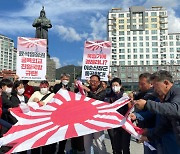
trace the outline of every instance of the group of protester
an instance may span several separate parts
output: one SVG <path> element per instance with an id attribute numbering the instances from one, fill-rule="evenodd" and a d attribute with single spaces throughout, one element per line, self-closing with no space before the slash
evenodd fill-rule
<path id="1" fill-rule="evenodd" d="M 117 110 L 120 114 L 125 115 L 134 103 L 135 107 L 134 112 L 129 114 L 129 118 L 139 127 L 143 129 L 143 133 L 138 142 L 148 142 L 157 150 L 150 150 L 148 146 L 144 146 L 144 154 L 180 154 L 180 89 L 173 84 L 173 78 L 169 72 L 162 70 L 152 74 L 148 73 L 144 73 L 139 76 L 139 91 L 126 94 L 121 83 L 121 79 L 116 77 L 107 82 L 101 81 L 99 75 L 92 75 L 89 81 L 81 87 L 85 92 L 88 97 L 98 100 L 104 101 L 109 103 L 113 103 L 125 95 L 131 97 L 131 102 L 128 104 Z M 32 102 L 36 103 L 40 106 L 46 105 L 55 94 L 62 88 L 70 91 L 70 87 L 68 85 L 70 78 L 69 74 L 62 74 L 60 83 L 50 87 L 48 81 L 41 81 L 40 83 L 39 90 L 35 91 L 32 86 L 28 86 L 28 81 L 21 81 L 17 80 L 13 82 L 8 79 L 2 79 L 0 82 L 0 113 L 1 117 L 0 122 L 2 126 L 1 131 L 1 136 L 9 130 L 17 121 L 10 113 L 10 109 L 18 106 L 24 103 Z M 105 136 L 104 131 L 103 131 L 74 138 L 71 139 L 71 149 L 70 153 L 75 154 L 93 154 L 93 139 L 95 141 L 99 154 L 106 154 L 106 148 L 104 140 Z M 122 128 L 119 127 L 107 130 L 111 142 L 113 154 L 130 154 L 130 143 L 131 135 Z M 55 152 L 59 154 L 64 154 L 67 140 L 64 140 L 57 143 L 30 150 L 32 154 L 39 154 L 40 152 L 44 154 L 54 154 Z M 1 147 L 1 152 L 3 153 L 8 150 L 9 147 Z M 73 91 L 77 93 L 79 89 L 76 86 Z M 22 153 L 28 153 L 25 151 L 21 152 Z"/>

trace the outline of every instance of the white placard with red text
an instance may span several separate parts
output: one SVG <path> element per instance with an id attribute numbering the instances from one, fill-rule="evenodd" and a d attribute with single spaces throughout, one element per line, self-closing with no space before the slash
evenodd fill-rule
<path id="1" fill-rule="evenodd" d="M 109 70 L 110 62 L 111 44 L 111 42 L 107 41 L 86 41 L 85 43 L 83 59 L 82 72 L 82 79 L 84 79 L 86 80 L 90 78 L 90 76 L 96 74 L 100 76 L 102 82 L 103 81 L 108 81 Z"/>
<path id="2" fill-rule="evenodd" d="M 46 78 L 46 63 L 47 45 L 47 40 L 45 39 L 32 38 L 22 37 L 18 37 L 17 54 L 17 62 L 16 73 L 19 77 L 20 80 L 45 80 Z"/>

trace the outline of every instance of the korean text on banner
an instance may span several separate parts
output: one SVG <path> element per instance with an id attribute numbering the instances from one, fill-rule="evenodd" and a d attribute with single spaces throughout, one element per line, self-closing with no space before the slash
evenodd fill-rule
<path id="1" fill-rule="evenodd" d="M 23 80 L 45 80 L 46 72 L 46 63 L 47 41 L 46 39 L 30 38 L 22 37 L 18 37 L 17 56 L 17 62 L 16 73 L 22 81 Z"/>
<path id="2" fill-rule="evenodd" d="M 102 81 L 108 81 L 109 68 L 110 62 L 111 43 L 112 42 L 106 41 L 86 41 L 85 43 L 83 59 L 82 74 L 82 79 L 86 79 L 85 80 L 89 79 L 90 76 L 95 74 L 99 75 Z"/>

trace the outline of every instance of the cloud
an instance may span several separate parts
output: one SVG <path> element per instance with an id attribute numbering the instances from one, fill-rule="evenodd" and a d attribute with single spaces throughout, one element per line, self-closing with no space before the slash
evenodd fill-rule
<path id="1" fill-rule="evenodd" d="M 81 41 L 83 39 L 87 38 L 88 34 L 87 33 L 79 34 L 76 32 L 74 28 L 70 27 L 65 27 L 61 25 L 57 26 L 56 27 L 58 33 L 61 37 L 62 38 L 67 41 L 71 42 L 76 41 Z"/>
<path id="2" fill-rule="evenodd" d="M 102 40 L 106 39 L 105 35 L 106 36 L 107 29 L 106 27 L 107 23 L 106 16 L 105 18 L 102 14 L 98 13 L 97 13 L 95 17 L 92 17 L 90 22 L 90 26 L 92 29 L 92 33 L 91 33 L 89 38 L 87 39 L 90 40 L 95 40 L 102 39 Z"/>
<path id="3" fill-rule="evenodd" d="M 78 61 L 77 64 L 78 66 L 82 66 L 82 61 Z"/>
<path id="4" fill-rule="evenodd" d="M 55 57 L 51 57 L 51 59 L 53 59 L 56 64 L 56 69 L 60 68 L 61 66 L 59 58 Z"/>
<path id="5" fill-rule="evenodd" d="M 180 18 L 176 17 L 175 15 L 175 11 L 173 9 L 169 9 L 168 12 L 168 29 L 169 27 L 168 31 L 171 33 L 177 33 L 178 32 L 179 34 L 180 30 L 180 25 L 179 27 L 180 23 Z"/>

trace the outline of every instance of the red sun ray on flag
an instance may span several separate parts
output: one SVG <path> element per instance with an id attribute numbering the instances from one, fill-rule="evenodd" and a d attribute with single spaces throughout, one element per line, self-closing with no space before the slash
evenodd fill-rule
<path id="1" fill-rule="evenodd" d="M 47 46 L 47 42 L 43 39 L 35 38 L 31 38 L 20 37 L 18 38 L 19 42 L 19 46 L 20 45 L 24 47 L 29 48 L 36 46 L 40 46 L 45 47 Z"/>
<path id="2" fill-rule="evenodd" d="M 85 44 L 85 48 L 86 48 L 93 51 L 100 49 L 102 52 L 102 48 L 110 48 L 111 47 L 111 43 L 109 41 L 105 41 L 100 40 L 96 41 L 86 41 Z"/>
<path id="3" fill-rule="evenodd" d="M 5 145 L 12 146 L 12 149 L 7 153 L 11 153 L 23 151 L 50 144 L 63 140 L 74 137 L 81 136 L 92 133 L 108 129 L 122 126 L 129 131 L 132 135 L 138 136 L 138 134 L 134 128 L 133 124 L 129 120 L 123 121 L 124 117 L 115 110 L 125 105 L 130 101 L 128 97 L 124 97 L 112 104 L 90 98 L 83 95 L 78 94 L 61 89 L 51 100 L 48 104 L 42 107 L 33 107 L 30 102 L 29 111 L 24 113 L 23 113 L 20 107 L 14 108 L 11 111 L 12 115 L 15 116 L 18 121 L 0 140 L 0 145 Z"/>

